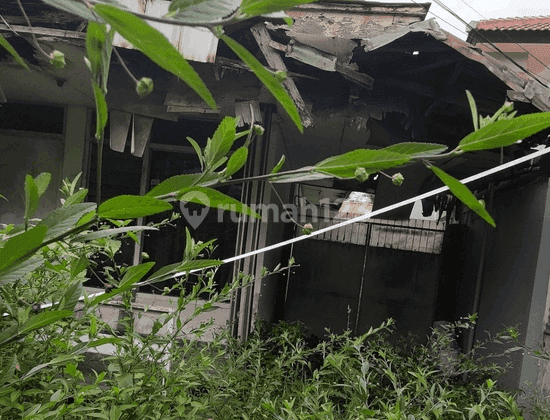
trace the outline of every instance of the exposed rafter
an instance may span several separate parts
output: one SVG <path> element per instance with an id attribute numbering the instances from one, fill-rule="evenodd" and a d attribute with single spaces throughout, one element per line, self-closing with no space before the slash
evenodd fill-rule
<path id="1" fill-rule="evenodd" d="M 277 70 L 286 72 L 287 68 L 278 52 L 271 47 L 269 45 L 272 40 L 264 23 L 258 23 L 250 29 L 264 56 L 269 66 Z M 302 123 L 305 128 L 313 126 L 313 119 L 305 103 L 292 78 L 288 76 L 283 82 L 283 84 L 294 101 L 301 117 Z"/>

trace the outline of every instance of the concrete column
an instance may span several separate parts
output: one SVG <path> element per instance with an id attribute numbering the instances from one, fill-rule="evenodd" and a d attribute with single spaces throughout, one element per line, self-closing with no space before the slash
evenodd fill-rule
<path id="1" fill-rule="evenodd" d="M 541 237 L 538 249 L 538 256 L 533 287 L 531 303 L 529 314 L 529 320 L 526 333 L 525 344 L 534 350 L 539 350 L 542 344 L 548 351 L 548 344 L 544 338 L 544 323 L 548 320 L 547 303 L 547 299 L 549 288 L 550 259 L 547 257 L 550 250 L 550 183 L 547 183 L 547 191 L 543 217 Z M 546 382 L 550 379 L 548 373 L 549 366 L 547 362 L 543 362 L 525 353 L 523 357 L 519 387 L 524 387 L 526 383 L 536 384 L 538 382 L 540 386 L 539 390 L 547 392 L 550 387 L 549 383 L 540 383 L 541 379 Z M 529 389 L 525 388 L 528 393 Z"/>
<path id="2" fill-rule="evenodd" d="M 84 149 L 86 144 L 87 116 L 88 112 L 86 107 L 78 106 L 68 106 L 66 114 L 66 124 L 62 175 L 62 179 L 66 178 L 73 179 L 77 174 L 83 170 Z"/>

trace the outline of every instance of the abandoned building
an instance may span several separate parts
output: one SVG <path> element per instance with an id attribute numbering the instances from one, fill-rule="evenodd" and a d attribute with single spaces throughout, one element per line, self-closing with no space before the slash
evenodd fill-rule
<path id="1" fill-rule="evenodd" d="M 512 100 L 520 114 L 550 110 L 550 89 L 535 78 L 479 47 L 461 40 L 440 29 L 436 21 L 425 19 L 430 4 L 323 1 L 294 8 L 286 13 L 296 21 L 290 28 L 279 18 L 257 19 L 226 29 L 226 33 L 244 45 L 270 68 L 289 72 L 284 85 L 298 107 L 305 130 L 303 136 L 252 73 L 208 31 L 157 25 L 191 63 L 211 90 L 220 108 L 211 111 L 187 86 L 159 68 L 121 39 L 115 39 L 118 50 L 135 75 L 154 78 L 155 90 L 148 98 L 138 99 L 133 84 L 117 61 L 112 61 L 107 101 L 111 111 L 103 160 L 103 198 L 124 194 L 142 194 L 169 176 L 201 170 L 187 136 L 203 145 L 224 115 L 239 116 L 244 126 L 255 122 L 263 124 L 266 133 L 253 144 L 244 176 L 268 173 L 283 154 L 287 157 L 285 169 L 296 169 L 357 148 L 380 148 L 404 141 L 442 143 L 452 148 L 473 129 L 465 90 L 471 91 L 483 116 L 492 114 L 507 100 Z M 487 331 L 496 332 L 506 326 L 519 325 L 522 341 L 536 348 L 542 341 L 548 310 L 550 204 L 548 163 L 541 159 L 478 182 L 471 187 L 485 198 L 498 226 L 495 230 L 443 195 L 433 202 L 417 203 L 425 209 L 401 208 L 369 222 L 363 222 L 221 268 L 217 275 L 221 285 L 239 270 L 257 277 L 257 281 L 236 294 L 230 303 L 209 314 L 222 326 L 227 320 L 236 336 L 247 337 L 256 319 L 302 321 L 321 337 L 327 327 L 337 332 L 350 327 L 356 334 L 393 316 L 399 332 L 425 335 L 436 320 L 453 321 L 476 311 L 479 315 L 477 330 L 461 342 L 464 351 Z M 0 190 L 9 200 L 0 202 L 0 223 L 20 223 L 24 207 L 22 188 L 25 174 L 52 173 L 52 183 L 40 210 L 42 215 L 58 205 L 61 179 L 83 173 L 82 185 L 90 189 L 89 200 L 95 200 L 97 146 L 93 135 L 94 103 L 84 59 L 85 21 L 34 0 L 24 2 L 36 36 L 43 45 L 65 52 L 69 64 L 61 71 L 38 59 L 29 38 L 30 33 L 14 0 L 6 0 L 0 5 L 1 31 L 33 68 L 30 73 L 18 67 L 4 51 L 0 52 L 0 168 Z M 406 181 L 398 188 L 383 176 L 364 182 L 335 180 L 276 185 L 277 193 L 316 229 L 414 196 L 440 186 L 424 167 L 412 166 L 400 169 Z M 193 232 L 197 240 L 218 239 L 217 258 L 227 258 L 302 234 L 295 225 L 268 216 L 262 221 L 245 221 L 212 211 Z M 141 247 L 128 244 L 122 256 L 132 263 L 145 251 L 160 266 L 181 260 L 188 222 L 180 217 L 173 228 L 144 237 Z M 546 144 L 546 132 L 501 152 L 474 152 L 442 163 L 441 168 L 460 179 L 530 152 L 531 148 Z M 252 183 L 224 188 L 224 192 L 249 204 L 282 205 L 268 184 Z M 526 380 L 536 384 L 540 369 L 535 358 L 515 353 L 514 368 L 502 382 L 511 387 L 520 387 Z M 127 7 L 156 17 L 166 13 L 169 2 L 125 0 Z M 285 264 L 292 255 L 298 265 L 283 276 L 258 278 L 261 268 Z M 138 293 L 138 302 L 158 302 L 151 287 Z M 309 219 L 314 208 L 323 216 L 314 221 Z M 548 39 L 550 27 L 539 29 Z"/>

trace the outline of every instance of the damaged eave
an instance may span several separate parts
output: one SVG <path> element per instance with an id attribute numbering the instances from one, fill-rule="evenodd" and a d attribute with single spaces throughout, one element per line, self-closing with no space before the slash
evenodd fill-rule
<path id="1" fill-rule="evenodd" d="M 484 53 L 474 46 L 458 38 L 443 30 L 439 27 L 434 18 L 424 22 L 420 22 L 376 37 L 362 40 L 361 44 L 366 52 L 372 51 L 383 47 L 413 32 L 422 32 L 456 51 L 468 59 L 479 63 L 493 74 L 510 88 L 508 96 L 512 100 L 532 103 L 536 107 L 542 111 L 546 111 L 550 110 L 550 89 L 539 82 L 529 77 L 527 80 L 519 76 L 520 70 L 515 70 Z"/>
<path id="2" fill-rule="evenodd" d="M 492 73 L 505 83 L 512 89 L 516 91 L 522 91 L 527 82 L 521 78 L 512 70 L 497 60 L 489 56 L 487 56 L 471 45 L 457 38 L 452 35 L 448 34 L 447 38 L 441 41 L 469 59 L 478 62 L 483 65 Z"/>
<path id="3" fill-rule="evenodd" d="M 550 89 L 539 82 L 530 77 L 526 80 L 518 75 L 521 70 L 515 71 L 499 61 L 485 54 L 471 45 L 449 34 L 447 38 L 443 42 L 471 60 L 476 61 L 483 65 L 492 73 L 505 83 L 514 93 L 508 95 L 510 99 L 517 100 L 524 102 L 529 102 L 542 111 L 550 111 Z M 520 99 L 522 94 L 527 100 Z"/>
<path id="4" fill-rule="evenodd" d="M 383 3 L 367 1 L 347 0 L 345 1 L 320 1 L 298 6 L 287 11 L 288 15 L 294 20 L 291 31 L 333 38 L 348 39 L 360 39 L 385 32 L 396 26 L 407 26 L 424 20 L 431 4 L 391 3 Z"/>
<path id="5" fill-rule="evenodd" d="M 41 0 L 24 0 L 23 5 L 26 14 L 31 23 L 32 27 L 65 30 L 69 32 L 82 30 L 88 22 L 85 19 L 47 4 Z M 9 25 L 13 27 L 20 26 L 28 26 L 27 19 L 22 13 L 17 0 L 2 0 L 0 3 L 0 14 L 2 23 Z"/>
<path id="6" fill-rule="evenodd" d="M 0 24 L 0 31 L 5 32 L 10 32 L 16 34 L 29 34 L 33 33 L 35 36 L 42 37 L 49 37 L 62 40 L 63 39 L 85 39 L 86 33 L 73 31 L 39 27 L 33 27 L 32 29 L 27 26 L 16 25 L 12 25 Z"/>
<path id="7" fill-rule="evenodd" d="M 321 1 L 317 2 L 300 5 L 291 10 L 293 11 L 316 12 L 340 12 L 354 14 L 370 15 L 383 14 L 401 15 L 418 17 L 424 19 L 428 13 L 431 3 L 391 3 L 356 1 Z"/>

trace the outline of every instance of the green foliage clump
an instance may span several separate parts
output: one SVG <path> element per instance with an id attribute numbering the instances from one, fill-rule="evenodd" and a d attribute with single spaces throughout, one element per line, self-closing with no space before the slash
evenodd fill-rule
<path id="1" fill-rule="evenodd" d="M 330 334 L 323 340 L 307 335 L 305 326 L 299 323 L 258 324 L 252 335 L 245 342 L 221 333 L 208 343 L 196 337 L 185 338 L 155 334 L 166 324 L 164 319 L 156 322 L 151 334 L 144 336 L 136 333 L 131 319 L 127 317 L 125 334 L 103 340 L 117 347 L 113 355 L 96 360 L 80 355 L 60 359 L 59 355 L 69 346 L 67 333 L 38 340 L 27 340 L 18 355 L 17 371 L 25 372 L 32 366 L 31 359 L 42 353 L 47 366 L 24 381 L 14 381 L 0 390 L 0 415 L 6 418 L 41 419 L 189 419 L 390 419 L 394 420 L 431 419 L 459 420 L 466 419 L 523 419 L 515 394 L 499 389 L 492 377 L 503 369 L 494 364 L 481 362 L 475 352 L 459 356 L 450 363 L 442 355 L 453 339 L 448 331 L 433 331 L 424 345 L 408 339 L 392 345 L 393 320 L 388 321 L 358 337 L 353 337 L 349 331 L 342 334 Z M 82 331 L 92 335 L 101 321 L 94 317 L 83 323 L 76 318 L 61 326 L 62 331 Z M 132 299 L 124 299 L 129 309 Z"/>
<path id="2" fill-rule="evenodd" d="M 214 365 L 207 381 L 201 383 L 200 403 L 209 409 L 205 411 L 205 418 L 282 419 L 473 419 L 523 419 L 521 411 L 513 394 L 497 389 L 496 382 L 489 378 L 503 369 L 494 364 L 482 364 L 474 353 L 459 356 L 451 368 L 442 358 L 442 350 L 448 347 L 451 339 L 449 334 L 433 331 L 426 345 L 408 341 L 406 346 L 391 344 L 392 319 L 377 328 L 372 328 L 361 337 L 353 337 L 349 331 L 342 334 L 330 334 L 325 341 L 306 336 L 303 325 L 281 323 L 271 326 L 261 325 L 246 342 L 228 341 L 222 364 Z"/>

